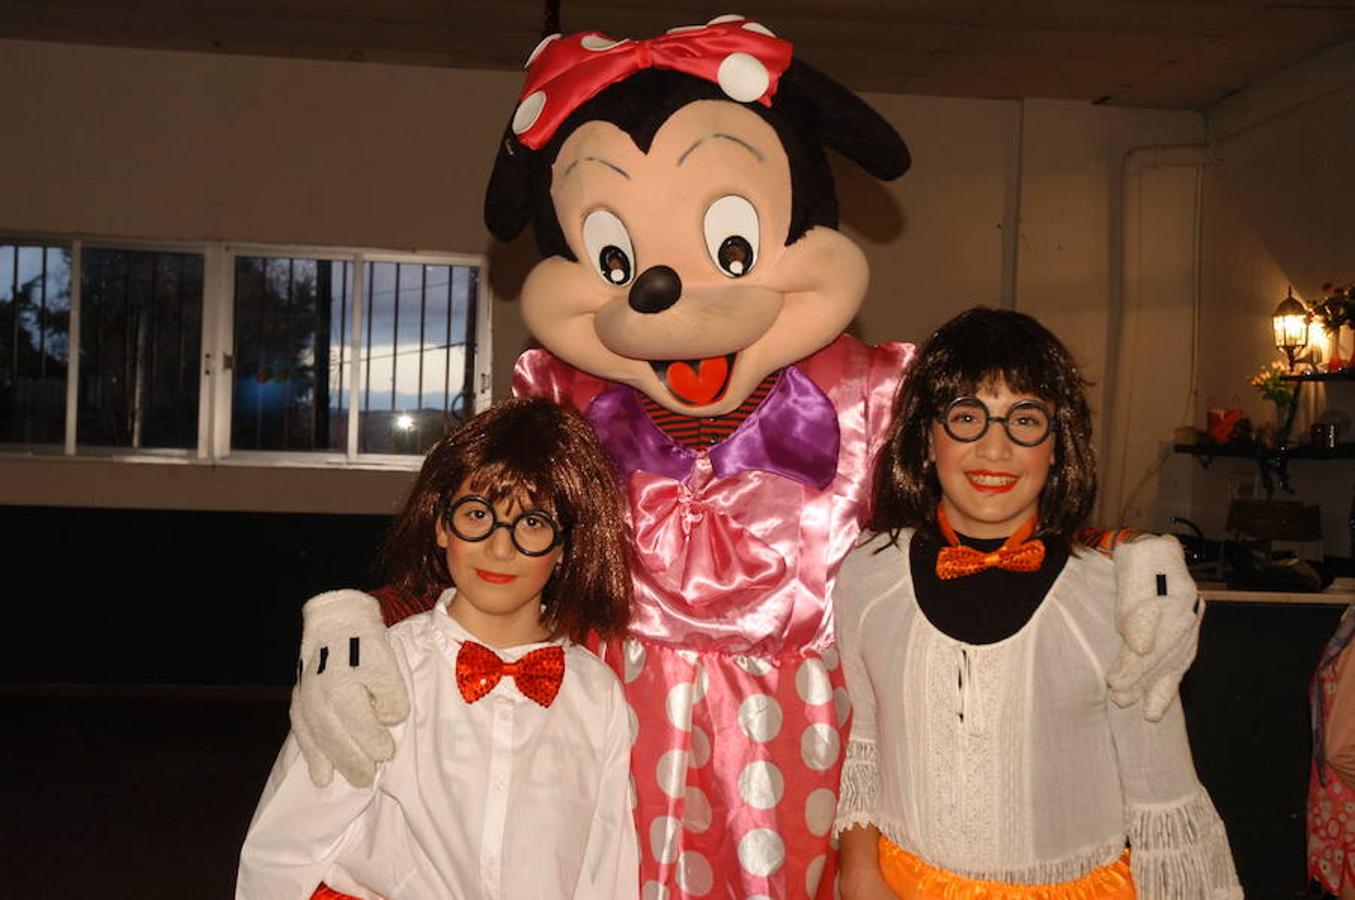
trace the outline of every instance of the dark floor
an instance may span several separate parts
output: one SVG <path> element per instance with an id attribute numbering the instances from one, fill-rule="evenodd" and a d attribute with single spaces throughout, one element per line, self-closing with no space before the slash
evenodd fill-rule
<path id="1" fill-rule="evenodd" d="M 91 896 L 148 900 L 231 898 L 239 848 L 263 782 L 287 730 L 287 691 L 281 690 L 79 691 L 0 692 L 0 799 L 0 854 L 5 860 L 5 895 L 26 900 L 63 900 Z"/>

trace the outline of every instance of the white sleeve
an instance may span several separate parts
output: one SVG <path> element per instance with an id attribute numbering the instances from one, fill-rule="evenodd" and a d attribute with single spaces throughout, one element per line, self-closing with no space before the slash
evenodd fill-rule
<path id="1" fill-rule="evenodd" d="M 362 813 L 372 801 L 374 788 L 354 788 L 344 779 L 335 779 L 325 788 L 314 787 L 295 739 L 290 733 L 275 763 L 253 817 L 241 852 L 235 895 L 238 900 L 306 900 L 323 880 L 348 835 L 359 826 Z M 378 781 L 384 767 L 378 767 Z"/>
<path id="2" fill-rule="evenodd" d="M 1146 720 L 1138 704 L 1125 708 L 1107 703 L 1118 762 L 1131 852 L 1131 869 L 1138 897 L 1142 900 L 1230 900 L 1243 898 L 1223 822 L 1196 775 L 1187 736 L 1180 698 L 1173 700 L 1158 723 Z"/>
<path id="3" fill-rule="evenodd" d="M 269 775 L 242 848 L 235 895 L 238 900 L 307 900 L 325 877 L 350 835 L 361 829 L 363 814 L 372 802 L 386 772 L 387 764 L 377 764 L 372 787 L 354 787 L 344 778 L 334 779 L 323 789 L 314 785 L 295 737 L 289 734 Z M 412 680 L 408 661 L 399 647 L 394 645 L 395 659 L 406 691 L 412 697 Z M 392 727 L 391 734 L 398 749 L 411 719 Z"/>
<path id="4" fill-rule="evenodd" d="M 852 569 L 845 565 L 834 592 L 835 634 L 851 704 L 852 722 L 841 775 L 838 807 L 832 833 L 835 838 L 845 829 L 877 823 L 877 803 L 880 781 L 877 752 L 876 705 L 873 687 L 864 665 L 860 644 L 863 615 L 859 604 L 845 599 L 852 594 Z"/>
<path id="5" fill-rule="evenodd" d="M 605 732 L 606 743 L 597 802 L 584 851 L 584 859 L 574 893 L 574 900 L 626 900 L 639 896 L 639 861 L 636 831 L 631 806 L 630 771 L 630 729 L 628 709 L 619 684 L 613 682 Z"/>

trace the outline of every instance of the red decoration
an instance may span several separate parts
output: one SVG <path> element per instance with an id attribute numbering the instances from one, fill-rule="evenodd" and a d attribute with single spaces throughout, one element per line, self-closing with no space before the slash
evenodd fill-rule
<path id="1" fill-rule="evenodd" d="M 606 88 L 648 68 L 674 70 L 718 84 L 734 101 L 770 104 L 780 78 L 791 62 L 793 46 L 754 22 L 742 18 L 683 29 L 675 29 L 653 39 L 616 41 L 596 31 L 551 37 L 534 53 L 511 127 L 521 144 L 535 150 L 547 143 L 561 123 L 581 105 Z"/>

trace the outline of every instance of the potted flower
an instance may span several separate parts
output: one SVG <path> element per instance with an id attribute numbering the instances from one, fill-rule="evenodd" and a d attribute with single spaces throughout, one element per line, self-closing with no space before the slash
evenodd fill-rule
<path id="1" fill-rule="evenodd" d="M 1337 371 L 1350 367 L 1355 361 L 1341 358 L 1339 338 L 1342 326 L 1355 324 L 1355 284 L 1338 285 L 1329 282 L 1322 285 L 1322 296 L 1313 304 L 1313 313 L 1327 334 L 1331 357 L 1326 365 L 1327 371 Z"/>
<path id="2" fill-rule="evenodd" d="M 1291 373 L 1283 361 L 1276 360 L 1263 366 L 1250 380 L 1251 385 L 1256 388 L 1262 399 L 1274 404 L 1276 412 L 1275 420 L 1276 424 L 1277 443 L 1287 442 L 1289 428 L 1292 423 L 1293 403 L 1296 393 L 1295 382 L 1284 379 Z"/>

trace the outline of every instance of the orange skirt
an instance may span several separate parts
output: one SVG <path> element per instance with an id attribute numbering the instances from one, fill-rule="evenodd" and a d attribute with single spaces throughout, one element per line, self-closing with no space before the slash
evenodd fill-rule
<path id="1" fill-rule="evenodd" d="M 1134 900 L 1136 894 L 1130 872 L 1128 848 L 1116 862 L 1100 867 L 1075 880 L 1053 884 L 1026 885 L 971 879 L 928 865 L 882 836 L 878 844 L 879 864 L 883 878 L 896 895 L 904 900 Z"/>

